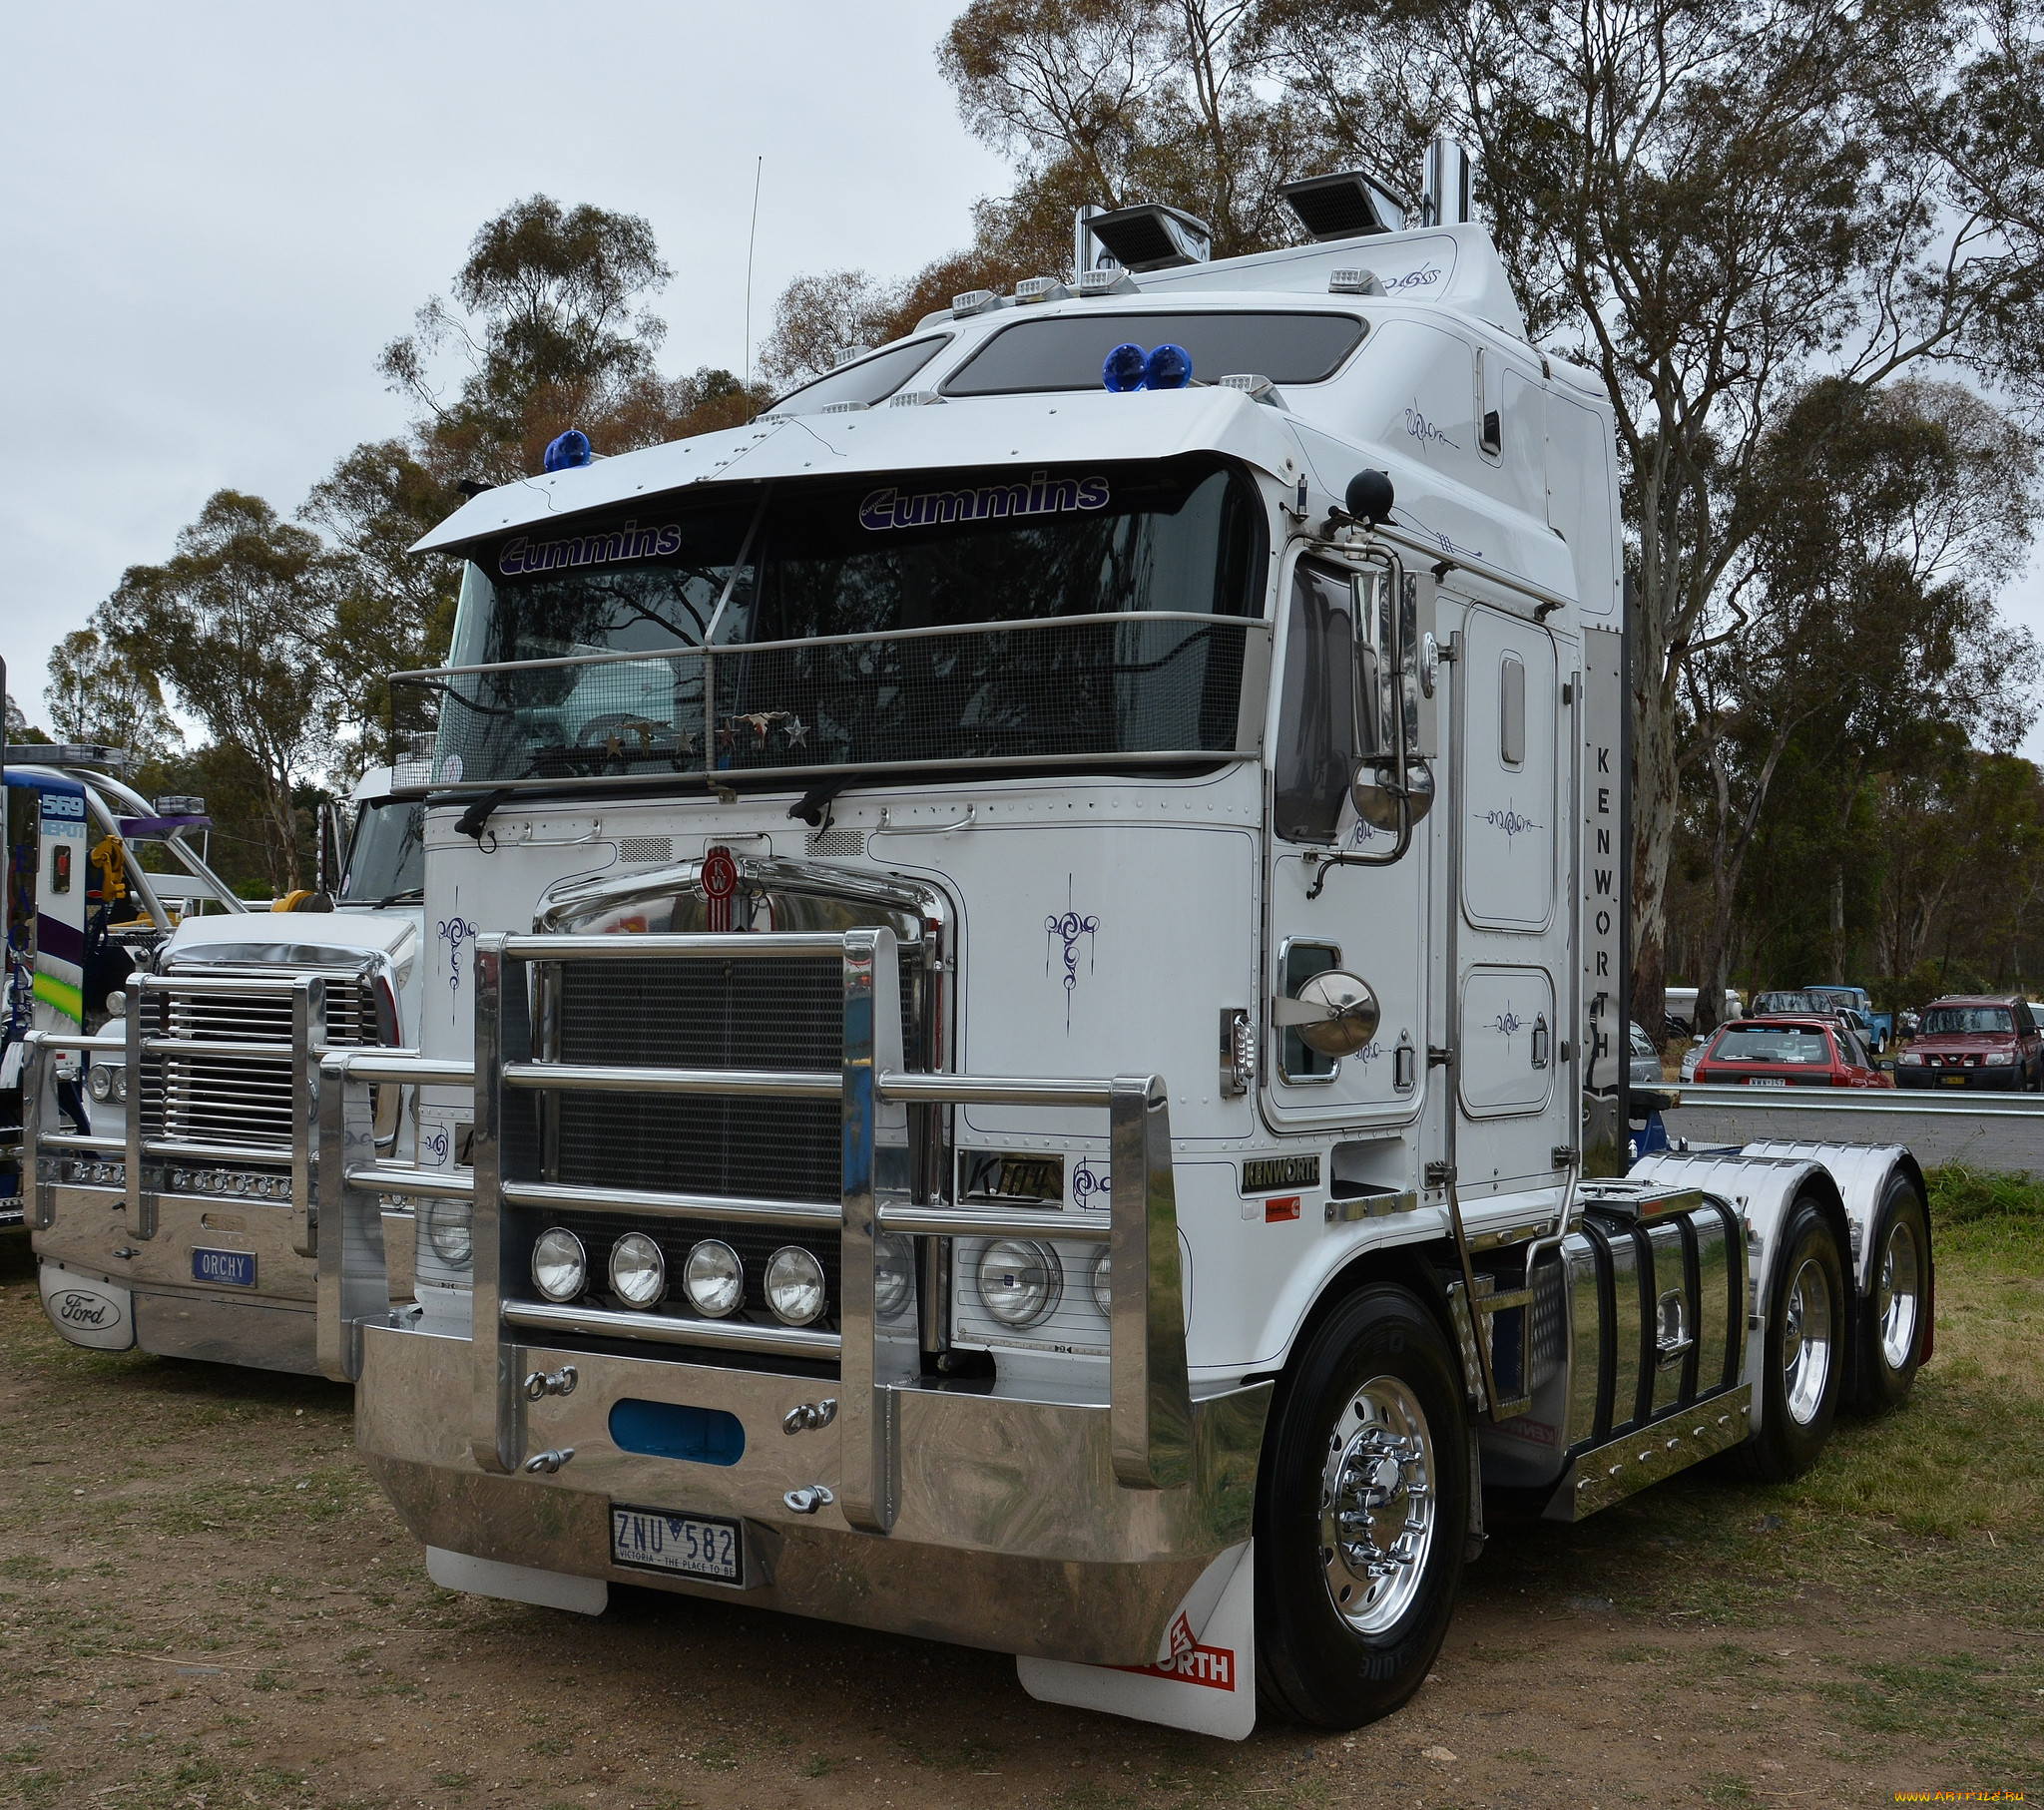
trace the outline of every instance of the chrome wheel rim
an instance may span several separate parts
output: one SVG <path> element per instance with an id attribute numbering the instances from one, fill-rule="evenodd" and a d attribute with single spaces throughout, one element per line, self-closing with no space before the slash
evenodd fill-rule
<path id="1" fill-rule="evenodd" d="M 1882 1252 L 1877 1284 L 1877 1305 L 1882 1355 L 1889 1370 L 1904 1369 L 1913 1352 L 1920 1301 L 1920 1267 L 1912 1227 L 1898 1219 L 1891 1227 Z"/>
<path id="2" fill-rule="evenodd" d="M 1824 1399 L 1832 1349 L 1831 1298 L 1822 1265 L 1813 1257 L 1806 1257 L 1796 1271 L 1788 1295 L 1783 1344 L 1785 1395 L 1788 1414 L 1799 1425 L 1808 1425 L 1816 1418 Z"/>
<path id="3" fill-rule="evenodd" d="M 1424 1414 L 1410 1390 L 1395 1378 L 1379 1375 L 1351 1392 L 1329 1434 L 1320 1495 L 1320 1555 L 1329 1599 L 1338 1615 L 1357 1633 L 1376 1634 L 1397 1623 L 1417 1596 L 1434 1536 L 1436 1521 L 1429 1432 Z"/>

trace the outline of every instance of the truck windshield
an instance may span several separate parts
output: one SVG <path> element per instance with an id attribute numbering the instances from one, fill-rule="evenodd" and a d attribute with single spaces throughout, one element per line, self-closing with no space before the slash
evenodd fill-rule
<path id="1" fill-rule="evenodd" d="M 374 906 L 423 899 L 424 805 L 385 799 L 366 801 L 359 808 L 350 842 L 338 904 Z"/>
<path id="2" fill-rule="evenodd" d="M 722 770 L 768 770 L 1228 751 L 1236 747 L 1247 619 L 1262 616 L 1267 563 L 1263 504 L 1252 482 L 1216 458 L 1197 457 L 1126 467 L 956 470 L 783 487 L 765 501 L 688 506 L 683 497 L 640 503 L 630 515 L 512 536 L 473 553 L 458 613 L 451 675 L 415 678 L 439 699 L 435 780 L 446 783 Z"/>

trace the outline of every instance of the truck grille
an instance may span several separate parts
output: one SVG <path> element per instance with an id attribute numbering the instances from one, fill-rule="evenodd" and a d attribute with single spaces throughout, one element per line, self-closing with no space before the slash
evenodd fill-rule
<path id="1" fill-rule="evenodd" d="M 562 965 L 559 1060 L 572 1064 L 831 1072 L 842 1065 L 842 963 L 827 959 L 658 963 L 593 960 Z M 570 1183 L 817 1201 L 835 1201 L 841 1184 L 841 1111 L 834 1101 L 749 1101 L 572 1094 L 559 1098 L 558 1180 Z M 919 950 L 902 952 L 900 984 L 903 1048 L 911 1071 L 929 1068 L 920 1033 Z"/>
<path id="2" fill-rule="evenodd" d="M 249 1056 L 150 1055 L 142 1063 L 140 1113 L 144 1134 L 152 1139 L 273 1148 L 287 1158 L 291 1149 L 291 1009 L 289 1000 L 272 995 L 186 995 L 174 991 L 145 996 L 145 1009 L 153 1016 L 146 1028 L 155 1035 L 249 1044 Z M 326 1024 L 329 1046 L 350 1047 L 379 1043 L 375 998 L 369 980 L 335 976 L 328 978 Z"/>

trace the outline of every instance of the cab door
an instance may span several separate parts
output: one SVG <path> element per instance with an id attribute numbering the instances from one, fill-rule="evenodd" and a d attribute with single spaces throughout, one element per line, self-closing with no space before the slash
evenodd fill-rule
<path id="1" fill-rule="evenodd" d="M 1303 556 L 1294 566 L 1281 615 L 1272 746 L 1272 857 L 1259 1064 L 1266 1119 L 1279 1130 L 1318 1131 L 1403 1124 L 1417 1114 L 1426 1078 L 1424 935 L 1428 898 L 1430 820 L 1416 824 L 1406 853 L 1392 865 L 1328 865 L 1335 853 L 1388 854 L 1396 834 L 1358 818 L 1349 788 L 1361 750 L 1375 745 L 1381 726 L 1383 619 L 1389 576 L 1381 567 Z M 1381 1009 L 1377 1034 L 1357 1052 L 1335 1060 L 1308 1049 L 1298 1031 L 1276 1023 L 1276 1002 L 1292 998 L 1313 974 L 1342 969 L 1368 983 Z"/>
<path id="2" fill-rule="evenodd" d="M 1458 713 L 1460 883 L 1456 994 L 1451 1008 L 1457 1015 L 1458 1185 L 1465 1201 L 1563 1179 L 1555 1153 L 1571 1143 L 1567 1053 L 1571 922 L 1566 895 L 1563 672 L 1556 642 L 1543 625 L 1486 605 L 1467 603 L 1456 678 L 1466 689 Z"/>

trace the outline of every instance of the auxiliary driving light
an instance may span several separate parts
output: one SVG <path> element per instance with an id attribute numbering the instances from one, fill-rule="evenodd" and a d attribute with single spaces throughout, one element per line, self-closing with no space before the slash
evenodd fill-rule
<path id="1" fill-rule="evenodd" d="M 427 1205 L 426 1222 L 429 1243 L 442 1262 L 454 1269 L 465 1269 L 471 1264 L 473 1251 L 472 1220 L 472 1203 L 463 1199 L 434 1199 Z"/>
<path id="2" fill-rule="evenodd" d="M 113 1092 L 113 1075 L 110 1066 L 96 1063 L 90 1070 L 87 1082 L 87 1092 L 94 1102 L 106 1102 Z"/>
<path id="3" fill-rule="evenodd" d="M 806 1325 L 821 1317 L 826 1306 L 825 1281 L 822 1267 L 813 1254 L 798 1246 L 788 1245 L 776 1250 L 766 1264 L 766 1289 L 767 1301 L 777 1318 L 790 1325 Z"/>
<path id="4" fill-rule="evenodd" d="M 658 1244 L 644 1233 L 632 1232 L 618 1239 L 612 1249 L 609 1266 L 612 1291 L 630 1307 L 647 1310 L 658 1304 L 666 1294 L 667 1284 L 665 1258 Z"/>
<path id="5" fill-rule="evenodd" d="M 584 1291 L 587 1275 L 586 1251 L 579 1237 L 567 1228 L 555 1226 L 542 1233 L 534 1248 L 531 1267 L 533 1282 L 547 1299 L 557 1302 L 572 1301 Z"/>
<path id="6" fill-rule="evenodd" d="M 1035 1324 L 1053 1313 L 1063 1294 L 1063 1273 L 1059 1259 L 1051 1245 L 1034 1239 L 998 1239 L 989 1244 L 980 1257 L 977 1273 L 980 1296 L 989 1314 L 1004 1326 L 1017 1329 Z"/>
<path id="7" fill-rule="evenodd" d="M 1092 1270 L 1091 1285 L 1093 1297 L 1102 1315 L 1111 1318 L 1112 1301 L 1111 1252 L 1102 1252 Z"/>
<path id="8" fill-rule="evenodd" d="M 742 1264 L 735 1250 L 725 1242 L 712 1239 L 696 1243 L 685 1264 L 683 1283 L 684 1291 L 692 1306 L 705 1317 L 722 1318 L 734 1312 L 744 1301 L 744 1277 Z"/>
<path id="9" fill-rule="evenodd" d="M 910 1299 L 913 1285 L 913 1252 L 908 1240 L 898 1234 L 880 1233 L 875 1252 L 875 1310 L 882 1319 L 892 1319 L 902 1311 Z"/>

